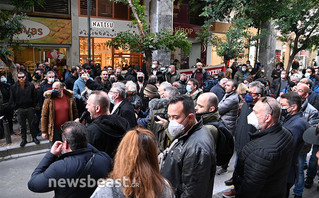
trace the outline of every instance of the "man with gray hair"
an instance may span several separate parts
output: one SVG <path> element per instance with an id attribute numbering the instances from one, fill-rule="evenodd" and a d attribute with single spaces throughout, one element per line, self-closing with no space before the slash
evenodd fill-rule
<path id="1" fill-rule="evenodd" d="M 237 125 L 235 133 L 235 149 L 238 155 L 240 153 L 242 149 L 251 139 L 249 134 L 251 134 L 257 131 L 256 127 L 255 127 L 249 123 L 248 122 L 247 117 L 253 110 L 253 108 L 258 100 L 264 95 L 264 86 L 261 82 L 257 81 L 254 81 L 249 84 L 249 90 L 245 97 L 245 102 L 242 107 L 242 108 L 237 120 Z M 224 182 L 227 186 L 233 185 L 233 178 L 230 179 Z"/>
<path id="2" fill-rule="evenodd" d="M 251 133 L 252 140 L 246 144 L 238 155 L 237 165 L 233 174 L 235 190 L 230 190 L 231 195 L 236 195 L 236 197 L 257 197 L 261 198 L 272 197 L 284 197 L 286 192 L 286 184 L 293 153 L 293 148 L 294 146 L 292 134 L 287 129 L 283 128 L 280 122 L 281 108 L 280 104 L 273 98 L 269 97 L 264 97 L 259 99 L 254 106 L 252 111 L 247 118 L 249 124 L 254 126 L 259 131 L 255 133 Z M 228 193 L 224 193 L 227 198 Z"/>
<path id="3" fill-rule="evenodd" d="M 126 94 L 125 92 L 126 88 L 124 83 L 120 82 L 116 82 L 112 84 L 112 87 L 108 94 L 110 101 L 113 105 L 111 109 L 111 114 L 115 114 L 119 115 L 124 118 L 129 122 L 129 128 L 134 128 L 137 124 L 136 116 L 135 115 L 134 108 L 131 104 L 126 98 Z"/>
<path id="4" fill-rule="evenodd" d="M 220 102 L 223 98 L 225 94 L 225 90 L 226 82 L 229 80 L 226 78 L 222 78 L 215 86 L 211 88 L 210 92 L 215 93 L 218 98 L 218 99 Z"/>

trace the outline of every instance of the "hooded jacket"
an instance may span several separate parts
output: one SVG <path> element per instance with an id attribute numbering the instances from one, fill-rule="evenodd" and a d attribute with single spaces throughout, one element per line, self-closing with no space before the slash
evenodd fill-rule
<path id="1" fill-rule="evenodd" d="M 93 121 L 87 128 L 88 134 L 88 139 L 90 144 L 91 144 L 99 150 L 106 152 L 112 159 L 114 156 L 118 145 L 128 129 L 129 129 L 129 125 L 126 119 L 123 118 L 118 115 L 102 115 L 93 120 L 95 121 Z"/>
<path id="2" fill-rule="evenodd" d="M 52 96 L 52 91 L 50 90 L 43 93 L 45 98 L 42 109 L 41 118 L 41 132 L 44 133 L 48 134 L 50 142 L 51 140 L 52 142 L 55 126 L 54 127 L 55 120 L 55 112 L 54 99 Z M 76 106 L 76 105 L 73 99 L 73 95 L 72 91 L 65 89 L 63 89 L 63 94 L 65 94 L 67 98 L 69 106 L 69 121 L 72 121 L 78 117 L 78 112 Z"/>

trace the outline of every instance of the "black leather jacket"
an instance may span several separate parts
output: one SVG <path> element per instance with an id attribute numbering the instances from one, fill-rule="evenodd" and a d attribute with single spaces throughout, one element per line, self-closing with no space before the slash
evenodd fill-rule
<path id="1" fill-rule="evenodd" d="M 162 170 L 162 175 L 169 180 L 172 185 L 174 191 L 177 198 L 181 197 L 188 198 L 194 197 L 199 198 L 211 198 L 213 189 L 214 179 L 216 169 L 215 150 L 215 145 L 213 137 L 208 128 L 204 127 L 201 119 L 196 125 L 195 124 L 188 133 L 178 137 L 178 142 L 173 146 L 165 160 Z"/>

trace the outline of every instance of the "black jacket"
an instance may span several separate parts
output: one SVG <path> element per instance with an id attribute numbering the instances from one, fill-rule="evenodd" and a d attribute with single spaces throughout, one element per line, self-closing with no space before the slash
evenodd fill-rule
<path id="1" fill-rule="evenodd" d="M 276 98 L 281 94 L 279 93 L 283 90 L 280 90 L 281 84 L 281 78 L 278 78 L 274 80 L 271 85 L 270 89 L 271 93 L 275 96 L 273 97 Z M 287 79 L 287 88 L 289 88 L 290 82 L 289 76 Z"/>
<path id="2" fill-rule="evenodd" d="M 128 121 L 129 125 L 129 129 L 134 128 L 137 124 L 137 120 L 135 114 L 134 108 L 130 102 L 126 99 L 125 98 L 117 108 L 113 114 L 119 115 L 120 116 Z M 111 111 L 112 113 L 112 110 Z"/>
<path id="3" fill-rule="evenodd" d="M 85 84 L 90 90 L 101 90 L 107 93 L 108 93 L 111 88 L 111 86 L 112 86 L 110 82 L 108 80 L 108 83 L 104 84 L 100 81 L 99 82 L 97 81 L 93 81 L 95 80 L 88 79 Z"/>
<path id="4" fill-rule="evenodd" d="M 96 155 L 94 159 L 92 167 L 89 169 L 88 176 L 84 176 L 82 177 L 87 178 L 85 183 L 87 186 L 85 187 L 81 187 L 81 182 L 79 182 L 78 186 L 74 192 L 68 197 L 73 198 L 81 197 L 82 198 L 86 197 L 90 197 L 96 188 L 97 184 L 92 187 L 88 186 L 88 178 L 94 179 L 96 183 L 98 179 L 102 178 L 106 178 L 108 174 L 111 169 L 112 164 L 112 160 L 106 153 L 98 151 L 97 149 L 90 145 L 88 147 L 63 154 L 58 157 L 49 152 L 45 156 L 32 174 L 31 178 L 28 183 L 28 187 L 31 191 L 36 192 L 48 192 L 54 190 L 55 192 L 55 198 L 63 197 L 67 192 L 69 188 L 66 185 L 66 188 L 61 188 L 61 186 L 53 187 L 52 180 L 55 180 L 58 185 L 59 178 L 66 179 L 71 181 L 78 178 L 81 173 L 84 169 L 86 164 L 92 156 L 94 152 Z M 91 182 L 89 185 L 92 185 L 92 180 Z"/>
<path id="5" fill-rule="evenodd" d="M 280 123 L 278 123 L 264 130 L 251 134 L 252 139 L 242 150 L 238 155 L 238 161 L 234 173 L 233 178 L 236 191 L 236 198 L 281 198 L 285 196 L 287 183 L 287 179 L 292 158 L 293 152 L 293 139 L 292 135 L 288 130 L 284 129 Z"/>
<path id="6" fill-rule="evenodd" d="M 9 102 L 10 96 L 10 89 L 11 89 L 10 85 L 6 83 L 0 82 L 0 90 L 3 96 L 3 103 L 5 103 Z"/>
<path id="7" fill-rule="evenodd" d="M 118 145 L 122 138 L 125 134 L 129 127 L 127 120 L 117 115 L 102 115 L 97 118 L 87 127 L 89 144 L 90 143 L 91 144 L 99 150 L 102 151 L 106 152 L 111 158 L 113 158 L 116 152 Z"/>
<path id="8" fill-rule="evenodd" d="M 178 137 L 178 142 L 173 146 L 164 162 L 162 170 L 162 174 L 172 185 L 174 191 L 177 198 L 188 198 L 192 197 L 201 198 L 211 198 L 213 189 L 216 166 L 215 153 L 215 146 L 214 139 L 209 129 L 203 126 L 202 120 L 195 125 L 194 125 L 188 133 Z"/>
<path id="9" fill-rule="evenodd" d="M 309 103 L 314 106 L 318 111 L 319 109 L 319 95 L 315 92 L 310 90 L 309 93 L 308 97 L 307 98 Z"/>
<path id="10" fill-rule="evenodd" d="M 65 83 L 67 89 L 72 90 L 73 90 L 74 82 L 79 78 L 75 76 L 74 76 L 70 73 L 68 77 L 67 78 L 64 83 Z"/>
<path id="11" fill-rule="evenodd" d="M 250 137 L 249 132 L 252 133 L 256 132 L 256 128 L 248 123 L 247 121 L 247 117 L 253 110 L 254 105 L 250 104 L 245 102 L 242 107 L 241 112 L 237 120 L 237 125 L 235 133 L 235 149 L 238 154 L 246 144 L 250 141 Z"/>
<path id="12" fill-rule="evenodd" d="M 215 93 L 218 98 L 218 99 L 220 102 L 223 98 L 225 94 L 225 90 L 221 87 L 219 83 L 218 84 L 211 88 L 210 92 Z"/>
<path id="13" fill-rule="evenodd" d="M 24 89 L 22 89 L 19 82 L 16 82 L 13 86 L 12 84 L 10 95 L 10 103 L 11 105 L 14 109 L 23 108 L 35 107 L 37 103 L 37 93 L 35 88 L 33 84 L 27 81 L 25 81 L 25 85 Z"/>
<path id="14" fill-rule="evenodd" d="M 299 174 L 298 163 L 298 157 L 301 149 L 304 143 L 303 138 L 303 134 L 305 130 L 309 127 L 309 125 L 307 121 L 303 116 L 302 112 L 287 117 L 283 122 L 283 126 L 291 132 L 293 136 L 294 142 L 294 151 L 292 161 L 288 178 L 288 184 L 293 185 Z"/>

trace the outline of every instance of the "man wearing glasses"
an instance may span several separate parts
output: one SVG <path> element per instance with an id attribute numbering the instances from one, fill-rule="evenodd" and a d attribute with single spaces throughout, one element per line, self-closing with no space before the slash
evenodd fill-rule
<path id="1" fill-rule="evenodd" d="M 38 139 L 36 137 L 36 132 L 33 124 L 34 114 L 34 109 L 37 103 L 37 94 L 34 85 L 26 80 L 26 76 L 24 72 L 19 72 L 18 75 L 18 82 L 15 83 L 12 87 L 10 95 L 10 102 L 13 107 L 17 112 L 18 118 L 18 120 L 20 127 L 22 141 L 20 145 L 21 147 L 25 146 L 27 142 L 26 137 L 26 130 L 27 132 L 26 124 L 26 120 L 28 120 L 28 123 L 30 128 L 30 132 L 32 136 L 33 140 L 36 144 L 40 143 Z"/>
<path id="2" fill-rule="evenodd" d="M 261 198 L 272 197 L 284 197 L 286 193 L 287 179 L 294 149 L 293 136 L 287 129 L 283 128 L 280 122 L 281 108 L 280 104 L 273 98 L 265 97 L 258 100 L 258 101 L 253 108 L 253 112 L 248 117 L 248 122 L 258 130 L 254 133 L 250 133 L 251 141 L 246 144 L 238 155 L 237 165 L 233 175 L 236 192 L 236 197 L 257 197 Z"/>

